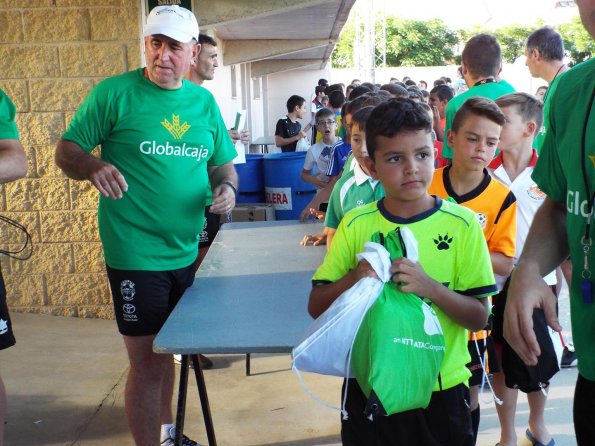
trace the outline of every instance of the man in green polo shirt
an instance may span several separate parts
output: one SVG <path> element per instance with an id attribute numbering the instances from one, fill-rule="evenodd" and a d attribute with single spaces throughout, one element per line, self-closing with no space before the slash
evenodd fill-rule
<path id="1" fill-rule="evenodd" d="M 573 273 L 570 290 L 572 329 L 579 371 L 574 398 L 574 422 L 577 445 L 592 445 L 595 438 L 595 424 L 592 420 L 592 405 L 595 397 L 595 307 L 593 290 L 595 277 L 590 266 L 595 264 L 595 256 L 592 247 L 594 233 L 593 214 L 593 202 L 595 190 L 595 59 L 591 59 L 572 68 L 559 81 L 556 92 L 552 95 L 548 130 L 541 154 L 532 176 L 547 198 L 535 216 L 522 254 L 512 276 L 504 318 L 504 336 L 525 362 L 530 365 L 536 365 L 540 351 L 533 328 L 532 317 L 534 308 L 543 308 L 549 325 L 558 332 L 562 329 L 557 318 L 556 299 L 540 277 L 556 268 L 570 253 L 573 260 Z M 595 39 L 595 0 L 576 0 L 583 24 Z"/>
<path id="2" fill-rule="evenodd" d="M 16 108 L 8 96 L 0 89 L 0 183 L 4 184 L 22 177 L 26 174 L 28 166 L 26 156 L 22 147 L 18 139 L 18 133 L 15 121 Z M 9 315 L 6 299 L 6 292 L 1 271 L 0 272 L 0 350 L 8 348 L 15 344 L 15 340 Z M 6 395 L 3 382 L 0 376 L 0 446 L 3 445 L 5 418 L 6 410 Z"/>
<path id="3" fill-rule="evenodd" d="M 98 212 L 99 228 L 119 331 L 123 335 L 130 362 L 125 401 L 128 423 L 137 445 L 173 444 L 172 407 L 174 373 L 172 356 L 152 353 L 153 340 L 169 314 L 194 278 L 194 263 L 197 257 L 199 234 L 203 227 L 205 202 L 210 182 L 213 192 L 211 211 L 220 214 L 230 211 L 235 203 L 237 177 L 232 161 L 236 154 L 213 95 L 183 78 L 197 52 L 198 24 L 192 12 L 177 6 L 158 6 L 150 12 L 144 32 L 146 67 L 104 80 L 84 100 L 58 145 L 55 161 L 70 178 L 90 181 L 101 193 Z M 97 145 L 101 145 L 101 159 L 90 154 Z M 195 445 L 193 441 L 185 439 L 184 445 Z"/>
<path id="4" fill-rule="evenodd" d="M 515 91 L 513 87 L 505 81 L 498 78 L 502 67 L 501 48 L 496 38 L 488 34 L 476 34 L 466 44 L 462 53 L 462 71 L 463 77 L 469 89 L 451 99 L 446 106 L 445 112 L 446 116 L 446 123 L 444 131 L 444 135 L 448 134 L 457 111 L 468 98 L 479 96 L 494 100 L 504 95 Z M 448 145 L 447 138 L 444 138 L 442 154 L 443 158 L 452 159 L 452 148 Z"/>

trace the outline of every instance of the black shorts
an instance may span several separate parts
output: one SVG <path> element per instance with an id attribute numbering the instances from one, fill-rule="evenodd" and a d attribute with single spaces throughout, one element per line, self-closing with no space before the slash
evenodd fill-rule
<path id="1" fill-rule="evenodd" d="M 504 318 L 504 312 L 507 300 L 508 289 L 510 278 L 504 284 L 502 291 L 492 297 L 492 312 L 493 316 L 492 337 L 494 342 L 498 348 L 504 344 L 503 330 Z M 557 289 L 556 285 L 551 285 L 550 288 L 555 296 Z"/>
<path id="2" fill-rule="evenodd" d="M 212 243 L 215 237 L 219 230 L 220 226 L 220 222 L 221 216 L 210 212 L 210 207 L 205 207 L 205 216 L 203 229 L 199 235 L 199 249 L 202 248 L 209 247 Z"/>
<path id="3" fill-rule="evenodd" d="M 16 341 L 13 334 L 11 322 L 6 300 L 6 291 L 4 281 L 0 271 L 0 350 L 5 349 L 14 345 Z"/>
<path id="4" fill-rule="evenodd" d="M 487 367 L 486 374 L 499 372 L 499 369 L 494 342 L 490 333 L 486 338 L 477 340 L 477 343 L 473 340 L 468 341 L 468 348 L 471 359 L 467 366 L 472 375 L 469 379 L 469 386 L 481 385 L 483 377 L 483 368 L 482 363 L 486 357 L 487 361 Z M 483 354 L 487 352 L 487 357 Z"/>
<path id="5" fill-rule="evenodd" d="M 466 385 L 462 384 L 446 390 L 433 393 L 429 406 L 425 409 L 412 410 L 388 416 L 377 416 L 372 422 L 363 414 L 366 403 L 366 398 L 355 379 L 350 379 L 348 389 L 346 408 L 348 412 L 348 420 L 342 420 L 341 435 L 343 446 L 473 446 L 474 442 L 469 405 L 469 391 Z"/>
<path id="6" fill-rule="evenodd" d="M 113 299 L 114 309 L 119 331 L 122 335 L 131 336 L 156 335 L 187 288 L 193 284 L 195 268 L 194 263 L 184 268 L 168 271 L 115 270 L 106 265 L 107 273 Z"/>

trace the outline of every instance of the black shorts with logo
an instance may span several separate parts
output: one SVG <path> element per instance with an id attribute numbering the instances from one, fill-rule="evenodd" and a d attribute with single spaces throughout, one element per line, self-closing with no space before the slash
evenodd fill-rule
<path id="1" fill-rule="evenodd" d="M 107 273 L 113 299 L 115 315 L 120 333 L 127 336 L 156 335 L 187 288 L 193 284 L 195 268 L 194 263 L 184 268 L 168 271 L 117 270 L 106 265 Z"/>
<path id="2" fill-rule="evenodd" d="M 4 281 L 0 271 L 0 350 L 5 349 L 14 345 L 16 341 L 13 334 L 11 322 L 6 300 L 6 291 Z"/>
<path id="3" fill-rule="evenodd" d="M 199 249 L 209 247 L 212 243 L 220 228 L 221 224 L 220 225 L 221 216 L 210 212 L 210 206 L 205 207 L 205 216 L 203 229 L 199 235 Z"/>

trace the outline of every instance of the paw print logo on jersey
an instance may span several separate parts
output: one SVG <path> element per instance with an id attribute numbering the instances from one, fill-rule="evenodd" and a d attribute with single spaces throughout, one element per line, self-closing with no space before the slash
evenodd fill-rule
<path id="1" fill-rule="evenodd" d="M 485 214 L 477 213 L 476 212 L 476 217 L 482 229 L 486 229 L 485 228 L 487 224 L 487 218 Z"/>
<path id="2" fill-rule="evenodd" d="M 453 237 L 449 237 L 448 234 L 444 234 L 446 235 L 438 235 L 438 238 L 433 240 L 436 245 L 438 250 L 448 250 L 450 247 L 450 245 L 453 241 Z"/>
<path id="3" fill-rule="evenodd" d="M 125 301 L 129 301 L 133 300 L 134 297 L 136 292 L 135 289 L 135 285 L 132 281 L 128 280 L 123 280 L 121 283 L 120 288 L 121 294 L 123 298 Z"/>

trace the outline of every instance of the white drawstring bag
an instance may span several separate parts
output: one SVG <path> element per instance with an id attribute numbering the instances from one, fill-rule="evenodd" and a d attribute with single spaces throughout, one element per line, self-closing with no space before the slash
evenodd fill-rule
<path id="1" fill-rule="evenodd" d="M 336 299 L 330 307 L 310 325 L 301 341 L 292 351 L 293 362 L 292 367 L 295 372 L 302 371 L 342 377 L 353 377 L 350 364 L 350 353 L 353 341 L 365 314 L 378 297 L 386 281 L 390 280 L 390 257 L 388 251 L 380 244 L 370 242 L 365 244 L 365 251 L 357 255 L 359 260 L 366 259 L 371 265 L 380 279 L 368 277 L 362 279 Z"/>

